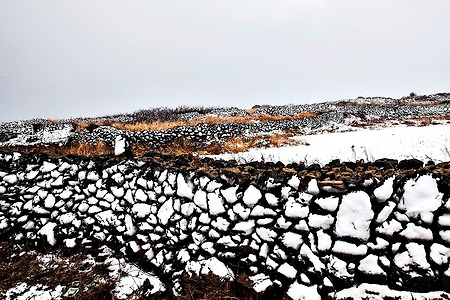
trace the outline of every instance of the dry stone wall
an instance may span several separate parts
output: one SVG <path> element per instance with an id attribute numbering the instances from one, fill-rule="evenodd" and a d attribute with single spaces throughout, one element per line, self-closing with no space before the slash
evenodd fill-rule
<path id="1" fill-rule="evenodd" d="M 116 137 L 120 135 L 125 137 L 131 142 L 144 143 L 151 146 L 155 149 L 169 145 L 181 137 L 187 140 L 201 143 L 214 141 L 222 142 L 232 137 L 265 133 L 289 129 L 294 129 L 307 133 L 335 130 L 347 125 L 358 124 L 364 124 L 369 121 L 386 120 L 402 120 L 406 119 L 436 116 L 447 116 L 450 111 L 450 94 L 437 94 L 413 99 L 365 98 L 350 100 L 347 104 L 327 102 L 313 104 L 274 106 L 265 105 L 257 107 L 253 110 L 253 115 L 291 116 L 307 112 L 313 113 L 314 116 L 300 119 L 276 120 L 268 122 L 213 124 L 200 124 L 196 126 L 184 126 L 166 130 L 156 131 L 143 131 L 135 132 L 120 130 L 110 126 L 98 126 L 94 125 L 77 132 L 75 123 L 118 122 L 133 123 L 146 121 L 151 122 L 139 113 L 98 118 L 84 118 L 61 120 L 56 122 L 42 119 L 1 123 L 0 130 L 0 144 L 4 146 L 15 146 L 39 144 L 69 144 L 78 142 L 95 144 L 102 141 L 112 146 Z M 188 120 L 194 118 L 213 116 L 251 116 L 248 112 L 242 109 L 234 108 L 220 108 L 201 113 L 196 112 L 172 115 L 173 119 Z"/>
<path id="2" fill-rule="evenodd" d="M 374 176 L 369 173 L 357 180 L 346 182 L 344 188 L 334 182 L 321 181 L 280 165 L 277 172 L 259 171 L 249 176 L 239 173 L 207 172 L 201 167 L 193 167 L 188 158 L 181 159 L 183 165 L 171 165 L 160 158 L 87 158 L 75 157 L 53 158 L 42 155 L 21 155 L 17 153 L 2 153 L 0 157 L 0 238 L 34 243 L 39 247 L 62 247 L 68 251 L 105 244 L 159 275 L 168 288 L 179 294 L 183 288 L 183 275 L 212 273 L 251 288 L 263 298 L 271 299 L 274 295 L 293 294 L 297 289 L 306 290 L 317 298 L 326 298 L 329 293 L 362 283 L 388 284 L 391 288 L 415 291 L 449 290 L 450 222 L 450 180 L 447 172 L 433 172 L 427 169 L 411 170 L 405 175 Z M 318 171 L 316 166 L 310 166 L 308 175 Z"/>

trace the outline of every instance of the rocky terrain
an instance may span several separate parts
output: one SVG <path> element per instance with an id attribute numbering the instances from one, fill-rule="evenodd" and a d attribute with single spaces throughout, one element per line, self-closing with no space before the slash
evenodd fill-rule
<path id="1" fill-rule="evenodd" d="M 197 153 L 213 142 L 221 145 L 235 137 L 273 135 L 290 129 L 305 135 L 397 121 L 419 126 L 447 120 L 450 94 L 439 94 L 404 99 L 360 98 L 351 101 L 282 107 L 265 106 L 255 107 L 250 111 L 235 109 L 198 110 L 170 117 L 170 121 L 203 120 L 202 125 L 184 125 L 163 130 L 129 131 L 112 126 L 118 121 L 133 124 L 142 113 L 82 121 L 90 126 L 81 127 L 80 120 L 34 120 L 1 124 L 0 183 L 0 295 L 7 299 L 38 297 L 44 299 L 362 299 L 450 299 L 450 163 L 390 158 L 373 160 L 341 161 L 337 159 L 324 164 L 261 162 L 240 163 L 199 157 Z M 76 144 L 95 144 L 102 142 L 109 153 L 102 155 L 80 156 L 55 150 Z M 203 113 L 222 118 L 257 116 L 277 116 L 277 120 L 248 119 L 244 122 L 209 122 Z M 195 152 L 178 156 L 163 152 L 181 138 L 191 142 L 184 148 Z M 146 151 L 136 152 L 136 143 Z"/>
<path id="2" fill-rule="evenodd" d="M 434 120 L 450 119 L 450 94 L 435 94 L 437 95 L 408 97 L 401 99 L 379 98 L 360 98 L 353 100 L 301 105 L 273 106 L 257 106 L 250 110 L 234 108 L 208 109 L 201 108 L 176 111 L 152 110 L 139 112 L 132 114 L 99 118 L 59 120 L 49 120 L 41 119 L 4 123 L 0 127 L 0 147 L 22 150 L 39 145 L 72 147 L 86 144 L 97 145 L 100 141 L 111 153 L 118 136 L 122 136 L 137 154 L 142 147 L 145 151 L 159 151 L 165 153 L 169 148 L 180 147 L 187 149 L 187 153 L 200 151 L 204 154 L 217 154 L 223 152 L 223 145 L 234 138 L 246 138 L 276 133 L 315 134 L 330 131 L 337 131 L 354 127 L 363 127 L 395 120 L 405 122 L 421 122 L 427 124 Z M 161 121 L 175 124 L 168 129 L 154 130 L 140 130 L 137 125 L 131 130 L 117 129 L 124 128 L 123 124 L 150 124 Z M 246 116 L 246 122 L 235 122 L 234 118 Z M 196 120 L 194 127 L 187 120 Z M 260 116 L 265 116 L 262 122 Z M 264 142 L 258 146 L 265 146 Z M 45 150 L 39 147 L 39 151 Z"/>

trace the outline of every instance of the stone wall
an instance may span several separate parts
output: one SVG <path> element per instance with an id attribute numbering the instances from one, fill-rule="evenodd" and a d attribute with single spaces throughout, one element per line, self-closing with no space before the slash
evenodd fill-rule
<path id="1" fill-rule="evenodd" d="M 51 158 L 44 155 L 21 155 L 17 153 L 2 153 L 0 157 L 0 238 L 31 242 L 42 248 L 59 247 L 69 250 L 106 244 L 145 268 L 153 271 L 176 293 L 183 289 L 183 274 L 206 274 L 210 272 L 253 289 L 263 297 L 290 293 L 299 288 L 309 290 L 318 297 L 326 298 L 329 293 L 362 283 L 375 283 L 412 291 L 449 290 L 450 222 L 450 182 L 448 164 L 400 171 L 393 169 L 358 167 L 356 163 L 325 168 L 278 164 L 234 166 L 224 162 L 209 162 L 187 157 L 173 158 L 166 156 L 133 158 L 119 157 L 86 158 L 76 157 Z M 339 174 L 354 172 L 353 180 L 335 180 Z"/>

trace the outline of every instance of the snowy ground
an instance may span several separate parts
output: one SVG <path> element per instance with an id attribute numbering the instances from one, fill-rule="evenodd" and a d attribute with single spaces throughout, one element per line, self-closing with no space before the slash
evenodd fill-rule
<path id="1" fill-rule="evenodd" d="M 302 142 L 302 145 L 263 149 L 251 149 L 245 153 L 212 155 L 206 157 L 227 160 L 234 159 L 241 163 L 253 161 L 268 161 L 275 162 L 280 161 L 286 164 L 293 162 L 317 163 L 324 165 L 334 159 L 339 159 L 343 161 L 353 161 L 361 159 L 368 161 L 384 158 L 389 158 L 401 160 L 415 158 L 425 162 L 432 160 L 437 163 L 450 160 L 450 124 L 441 124 L 419 127 L 410 127 L 401 125 L 385 128 L 371 129 L 363 128 L 348 132 L 327 133 L 294 137 Z"/>

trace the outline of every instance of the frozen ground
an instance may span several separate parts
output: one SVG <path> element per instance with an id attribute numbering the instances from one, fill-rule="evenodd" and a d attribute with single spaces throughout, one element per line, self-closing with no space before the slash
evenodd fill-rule
<path id="1" fill-rule="evenodd" d="M 334 159 L 339 159 L 343 161 L 354 161 L 362 159 L 366 161 L 372 161 L 383 158 L 388 158 L 401 160 L 415 158 L 425 162 L 432 160 L 437 163 L 450 160 L 450 124 L 440 124 L 420 127 L 415 127 L 400 125 L 384 128 L 367 129 L 363 128 L 348 132 L 326 133 L 314 135 L 309 135 L 294 137 L 303 143 L 298 146 L 289 146 L 280 148 L 252 149 L 246 152 L 234 154 L 210 155 L 211 158 L 227 160 L 234 159 L 241 163 L 253 161 L 267 161 L 275 162 L 280 161 L 286 164 L 293 162 L 317 163 L 324 165 Z"/>

